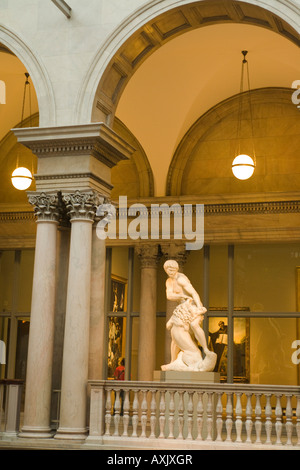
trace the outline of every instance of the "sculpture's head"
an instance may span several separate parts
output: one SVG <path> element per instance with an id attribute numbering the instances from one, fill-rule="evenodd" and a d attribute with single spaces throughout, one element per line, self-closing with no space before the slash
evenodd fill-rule
<path id="1" fill-rule="evenodd" d="M 176 275 L 179 269 L 179 267 L 178 263 L 174 260 L 167 260 L 164 264 L 164 269 L 168 276 L 172 278 L 173 277 Z"/>

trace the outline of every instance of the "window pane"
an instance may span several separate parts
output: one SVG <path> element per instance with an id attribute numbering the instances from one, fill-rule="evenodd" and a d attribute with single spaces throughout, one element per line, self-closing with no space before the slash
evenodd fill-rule
<path id="1" fill-rule="evenodd" d="M 183 271 L 187 276 L 203 302 L 204 293 L 203 290 L 203 269 L 204 271 L 203 262 L 203 255 L 204 249 L 195 251 L 191 251 L 187 258 L 186 262 L 183 268 Z"/>
<path id="2" fill-rule="evenodd" d="M 252 384 L 267 384 L 298 385 L 297 366 L 292 360 L 292 354 L 296 350 L 292 348 L 292 343 L 297 339 L 297 323 L 300 319 L 288 318 L 252 318 L 250 322 L 250 379 Z"/>
<path id="3" fill-rule="evenodd" d="M 163 315 L 163 317 L 156 317 L 156 370 L 161 370 L 161 366 L 165 364 L 165 349 L 166 327 L 166 319 Z"/>
<path id="4" fill-rule="evenodd" d="M 239 245 L 235 247 L 235 259 L 234 286 L 235 306 L 242 307 L 249 307 L 251 311 L 279 312 L 296 311 L 297 297 L 297 291 L 296 287 L 297 277 L 297 268 L 300 264 L 300 244 L 272 244 L 270 245 Z"/>
<path id="5" fill-rule="evenodd" d="M 15 378 L 17 379 L 25 379 L 26 377 L 27 357 L 28 349 L 29 329 L 30 323 L 28 319 L 24 318 L 22 319 L 18 319 L 17 334 L 17 348 L 16 355 Z"/>
<path id="6" fill-rule="evenodd" d="M 19 277 L 19 285 L 18 308 L 18 312 L 30 312 L 31 308 L 31 303 L 32 285 L 33 279 L 34 257 L 34 250 L 23 250 L 21 254 L 20 270 Z"/>
<path id="7" fill-rule="evenodd" d="M 125 312 L 127 309 L 127 294 L 128 272 L 128 248 L 124 247 L 113 247 L 112 250 L 111 273 L 110 303 L 109 307 L 109 311 L 120 312 Z"/>
<path id="8" fill-rule="evenodd" d="M 4 251 L 0 253 L 0 309 L 2 312 L 11 311 L 12 307 L 12 293 L 13 285 L 14 267 L 15 251 Z"/>
<path id="9" fill-rule="evenodd" d="M 209 306 L 211 310 L 215 308 L 227 308 L 228 304 L 228 291 L 227 293 L 228 285 L 228 246 L 210 246 L 210 272 L 209 295 Z"/>
<path id="10" fill-rule="evenodd" d="M 8 358 L 9 345 L 10 325 L 10 318 L 6 317 L 0 317 L 0 342 L 1 340 L 0 347 L 0 379 L 7 378 Z"/>
<path id="11" fill-rule="evenodd" d="M 217 360 L 214 372 L 219 372 L 222 381 L 226 381 L 227 377 L 227 364 L 228 342 L 228 338 L 227 331 L 228 321 L 226 317 L 210 317 L 209 322 L 208 331 L 209 329 L 208 338 L 208 346 L 210 350 L 214 351 L 217 355 Z"/>

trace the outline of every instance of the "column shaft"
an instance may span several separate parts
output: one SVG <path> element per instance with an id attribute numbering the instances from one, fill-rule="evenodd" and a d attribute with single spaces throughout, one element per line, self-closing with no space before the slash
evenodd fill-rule
<path id="1" fill-rule="evenodd" d="M 53 209 L 53 206 L 45 216 L 44 209 L 49 202 L 49 198 L 43 194 L 43 210 L 38 214 L 35 255 L 33 284 L 29 340 L 27 364 L 25 408 L 24 413 L 24 422 L 20 436 L 46 438 L 51 436 L 50 424 L 51 390 L 54 329 L 56 260 L 57 228 L 58 224 L 56 216 L 49 215 Z M 33 202 L 37 203 L 38 195 Z"/>
<path id="2" fill-rule="evenodd" d="M 64 341 L 61 395 L 60 422 L 55 438 L 60 439 L 85 439 L 87 431 L 87 392 L 89 344 L 90 297 L 91 289 L 92 226 L 96 211 L 96 194 L 90 191 L 67 195 L 63 198 L 70 216 L 71 230 L 67 295 Z"/>
<path id="3" fill-rule="evenodd" d="M 86 433 L 86 390 L 88 375 L 89 318 L 90 298 L 91 241 L 92 221 L 72 220 L 71 235 L 69 270 L 65 327 L 62 378 L 60 423 L 56 438 L 84 438 Z"/>
<path id="4" fill-rule="evenodd" d="M 96 226 L 93 227 L 92 244 L 91 280 L 91 297 L 90 320 L 89 361 L 89 379 L 97 380 L 102 379 L 103 371 L 104 338 L 105 318 L 105 268 L 106 250 L 105 241 L 98 238 L 96 231 Z"/>
<path id="5" fill-rule="evenodd" d="M 143 245 L 137 249 L 141 262 L 141 281 L 140 304 L 139 331 L 138 364 L 138 380 L 143 381 L 149 381 L 153 380 L 153 373 L 155 369 L 156 351 L 156 320 L 157 298 L 157 272 L 158 246 Z"/>

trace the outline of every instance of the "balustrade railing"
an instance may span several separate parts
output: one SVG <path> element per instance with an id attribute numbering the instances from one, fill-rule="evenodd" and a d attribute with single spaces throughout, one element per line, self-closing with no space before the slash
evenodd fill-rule
<path id="1" fill-rule="evenodd" d="M 134 441 L 136 445 L 145 445 L 161 447 L 171 447 L 176 445 L 180 448 L 196 448 L 206 443 L 240 446 L 285 447 L 300 447 L 300 387 L 238 384 L 207 384 L 195 385 L 184 383 L 176 384 L 157 382 L 121 382 L 108 380 L 108 381 L 89 381 L 90 405 L 90 417 L 88 442 L 129 444 Z"/>

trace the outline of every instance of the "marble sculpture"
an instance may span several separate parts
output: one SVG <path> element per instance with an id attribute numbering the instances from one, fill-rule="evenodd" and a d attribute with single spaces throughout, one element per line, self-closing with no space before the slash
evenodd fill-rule
<path id="1" fill-rule="evenodd" d="M 201 301 L 200 297 L 192 285 L 187 276 L 180 272 L 178 264 L 175 260 L 167 260 L 164 265 L 164 269 L 168 276 L 166 283 L 166 295 L 168 300 L 176 301 L 178 304 L 174 310 L 171 317 L 167 323 L 166 327 L 171 333 L 171 363 L 161 366 L 162 371 L 212 371 L 216 363 L 217 355 L 208 349 L 205 334 L 200 324 L 203 321 L 206 310 Z M 203 358 L 197 342 L 199 343 L 203 350 L 205 357 Z"/>

